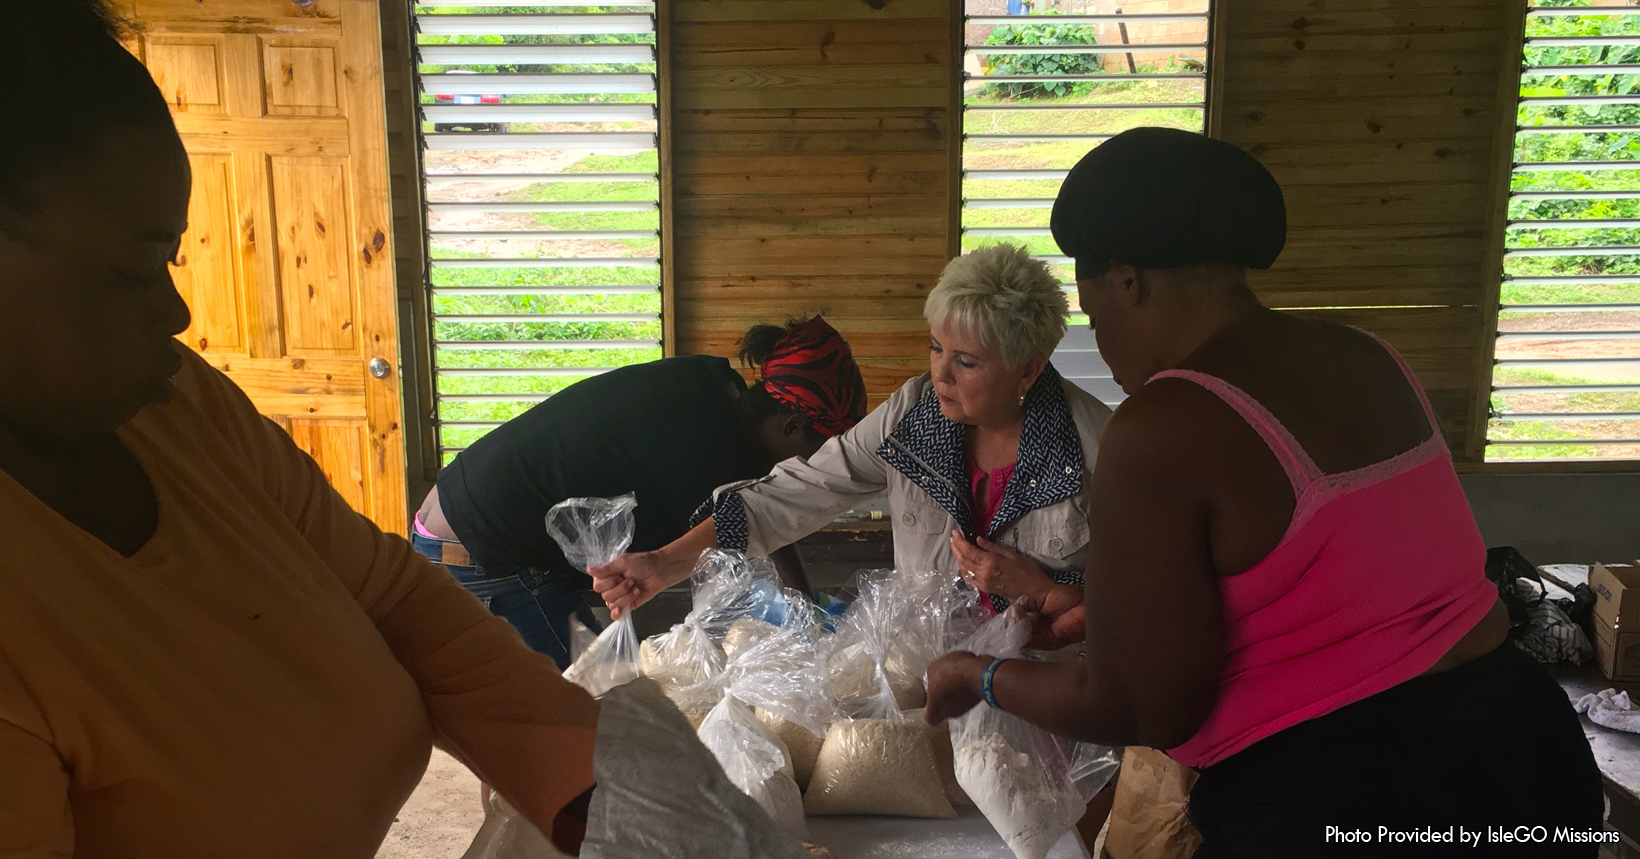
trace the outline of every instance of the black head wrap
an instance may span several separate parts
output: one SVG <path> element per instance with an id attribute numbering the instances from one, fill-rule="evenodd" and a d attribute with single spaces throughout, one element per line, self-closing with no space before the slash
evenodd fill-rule
<path id="1" fill-rule="evenodd" d="M 1100 275 L 1113 261 L 1146 268 L 1169 268 L 1211 262 L 1232 263 L 1255 269 L 1269 269 L 1283 249 L 1286 235 L 1286 216 L 1282 191 L 1271 174 L 1254 158 L 1233 145 L 1198 134 L 1174 129 L 1146 127 L 1122 132 L 1088 153 L 1069 173 L 1052 207 L 1051 233 L 1064 254 L 1075 259 L 1078 280 Z"/>

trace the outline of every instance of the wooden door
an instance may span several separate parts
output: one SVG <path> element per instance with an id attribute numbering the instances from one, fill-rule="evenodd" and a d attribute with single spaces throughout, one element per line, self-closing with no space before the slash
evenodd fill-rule
<path id="1" fill-rule="evenodd" d="M 178 287 L 194 314 L 184 340 L 228 376 L 315 458 L 341 495 L 386 530 L 404 533 L 406 513 L 402 435 L 379 25 L 374 0 L 319 0 L 303 7 L 292 0 L 123 0 L 142 32 L 131 49 L 147 64 L 170 104 L 194 168 L 190 224 L 175 273 Z"/>

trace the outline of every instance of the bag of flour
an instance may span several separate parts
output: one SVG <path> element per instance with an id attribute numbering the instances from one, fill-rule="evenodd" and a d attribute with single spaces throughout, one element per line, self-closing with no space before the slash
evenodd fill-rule
<path id="1" fill-rule="evenodd" d="M 1050 849 L 1083 817 L 1088 802 L 1118 769 L 1119 759 L 1116 749 L 1064 739 L 1010 714 L 983 704 L 950 721 L 956 780 L 1019 859 L 1044 859 Z M 963 649 L 980 654 L 1013 658 L 1020 656 L 1030 633 L 1030 622 L 1013 609 L 984 624 Z"/>
<path id="2" fill-rule="evenodd" d="M 626 550 L 633 539 L 635 496 L 629 494 L 613 498 L 572 498 L 551 507 L 545 519 L 547 531 L 558 543 L 569 561 L 582 570 L 608 564 Z M 612 689 L 638 677 L 639 642 L 629 614 L 610 625 L 580 653 L 564 674 L 565 678 L 581 686 L 596 698 Z M 583 643 L 585 639 L 572 633 L 572 643 Z"/>

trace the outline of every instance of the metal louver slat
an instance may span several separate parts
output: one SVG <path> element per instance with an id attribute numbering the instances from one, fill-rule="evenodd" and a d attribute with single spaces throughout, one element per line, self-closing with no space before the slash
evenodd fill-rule
<path id="1" fill-rule="evenodd" d="M 659 199 L 653 3 L 598 7 L 560 1 L 480 3 L 444 1 L 416 6 L 428 227 L 429 281 L 438 447 L 446 460 L 504 422 L 577 381 L 660 356 Z"/>
<path id="2" fill-rule="evenodd" d="M 429 185 L 488 182 L 511 183 L 528 182 L 543 183 L 589 183 L 654 182 L 657 178 L 654 173 L 567 173 L 545 174 L 495 173 L 474 171 L 459 173 L 427 173 L 423 176 Z"/>
<path id="3" fill-rule="evenodd" d="M 540 122 L 560 123 L 591 122 L 643 122 L 656 120 L 656 111 L 654 105 L 565 104 L 447 105 L 436 104 L 422 107 L 425 120 L 437 123 L 475 122 L 486 123 Z"/>
<path id="4" fill-rule="evenodd" d="M 989 75 L 967 75 L 966 80 L 991 84 L 1000 83 L 1091 83 L 1176 80 L 1205 80 L 1205 73 L 1187 73 L 1178 73 L 1085 75 L 1077 74 Z"/>
<path id="5" fill-rule="evenodd" d="M 968 53 L 995 55 L 1024 54 L 1047 54 L 1062 55 L 1095 54 L 1149 53 L 1206 50 L 1206 43 L 1152 44 L 1134 43 L 1110 45 L 1037 45 L 968 47 Z"/>
<path id="6" fill-rule="evenodd" d="M 647 201 L 601 201 L 597 202 L 452 202 L 428 204 L 428 211 L 436 213 L 460 213 L 464 212 L 479 213 L 528 212 L 544 213 L 583 212 L 654 211 L 658 205 Z"/>
<path id="7" fill-rule="evenodd" d="M 1176 14 L 1154 13 L 1119 14 L 1069 15 L 1055 15 L 1052 22 L 1059 26 L 1085 24 L 1116 23 L 1146 23 L 1150 24 L 1204 21 L 1207 17 L 1206 13 L 1192 13 Z M 980 15 L 966 17 L 967 25 L 1017 25 L 1021 23 L 1020 16 L 989 16 Z"/>
<path id="8" fill-rule="evenodd" d="M 423 135 L 428 150 L 449 151 L 562 151 L 567 150 L 606 151 L 623 151 L 654 148 L 656 144 L 655 133 L 630 133 L 564 132 L 560 133 L 436 133 Z"/>
<path id="9" fill-rule="evenodd" d="M 482 6 L 492 8 L 542 8 L 565 7 L 585 8 L 589 4 L 584 0 L 485 0 Z M 459 7 L 466 8 L 474 8 L 474 0 L 418 0 L 413 5 L 430 9 Z M 636 0 L 636 2 L 625 2 L 601 4 L 605 8 L 628 10 L 638 8 L 654 9 L 654 3 L 643 0 Z"/>
<path id="10" fill-rule="evenodd" d="M 420 17 L 417 26 L 422 35 L 514 36 L 519 35 L 604 35 L 649 33 L 653 31 L 653 17 L 646 14 L 606 14 L 582 15 L 576 14 L 466 15 L 453 14 Z"/>
<path id="11" fill-rule="evenodd" d="M 544 45 L 517 44 L 513 45 L 424 45 L 417 48 L 422 62 L 432 65 L 583 65 L 606 64 L 641 64 L 654 62 L 654 48 L 650 45 Z"/>
<path id="12" fill-rule="evenodd" d="M 616 73 L 582 74 L 565 73 L 555 74 L 430 74 L 420 76 L 425 91 L 444 94 L 488 94 L 503 95 L 526 94 L 598 94 L 655 92 L 655 81 L 652 75 Z"/>

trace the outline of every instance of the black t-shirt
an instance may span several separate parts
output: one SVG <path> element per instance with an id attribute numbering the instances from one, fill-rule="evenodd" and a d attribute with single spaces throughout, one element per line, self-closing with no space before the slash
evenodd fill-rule
<path id="1" fill-rule="evenodd" d="M 552 505 L 571 497 L 606 497 L 636 493 L 634 552 L 659 548 L 686 533 L 690 516 L 718 486 L 764 474 L 740 416 L 739 399 L 746 385 L 726 359 L 708 356 L 687 356 L 623 368 L 574 384 L 495 430 L 459 454 L 438 478 L 439 502 L 452 529 L 480 568 L 503 575 L 524 567 L 539 567 L 577 575 L 543 525 Z"/>

